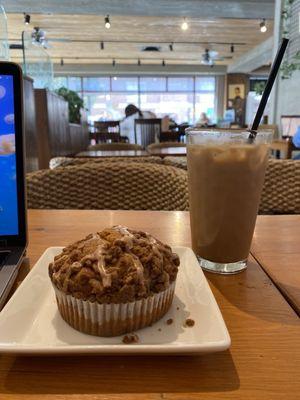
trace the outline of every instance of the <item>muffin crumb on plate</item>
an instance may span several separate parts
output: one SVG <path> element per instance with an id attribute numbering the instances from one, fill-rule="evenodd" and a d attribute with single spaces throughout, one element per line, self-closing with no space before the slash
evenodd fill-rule
<path id="1" fill-rule="evenodd" d="M 138 335 L 137 335 L 133 333 L 129 334 L 128 334 L 123 337 L 122 342 L 125 344 L 130 344 L 137 343 L 139 342 L 139 338 Z"/>
<path id="2" fill-rule="evenodd" d="M 195 325 L 195 321 L 192 319 L 188 318 L 187 320 L 186 318 L 185 325 L 187 327 L 193 327 Z"/>

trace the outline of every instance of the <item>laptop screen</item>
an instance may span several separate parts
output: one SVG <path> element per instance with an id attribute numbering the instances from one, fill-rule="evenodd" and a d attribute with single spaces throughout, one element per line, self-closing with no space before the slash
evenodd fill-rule
<path id="1" fill-rule="evenodd" d="M 19 235 L 18 216 L 17 183 L 16 180 L 16 159 L 15 142 L 14 103 L 14 90 L 13 75 L 0 75 L 0 236 Z"/>

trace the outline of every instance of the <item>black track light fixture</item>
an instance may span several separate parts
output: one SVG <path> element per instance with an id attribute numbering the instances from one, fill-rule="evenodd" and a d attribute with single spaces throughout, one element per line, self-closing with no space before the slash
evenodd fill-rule
<path id="1" fill-rule="evenodd" d="M 102 41 L 101 40 L 100 45 L 101 50 L 104 50 L 104 42 Z"/>
<path id="2" fill-rule="evenodd" d="M 115 59 L 113 59 L 112 62 L 112 66 L 115 67 L 116 63 Z"/>
<path id="3" fill-rule="evenodd" d="M 108 16 L 108 13 L 104 19 L 104 23 L 105 21 L 104 25 L 106 29 L 110 29 L 111 26 L 109 14 Z"/>
<path id="4" fill-rule="evenodd" d="M 169 48 L 171 52 L 172 51 L 174 50 L 173 45 L 173 43 L 169 44 Z"/>
<path id="5" fill-rule="evenodd" d="M 139 66 L 141 66 L 141 60 L 139 58 L 137 64 Z"/>
<path id="6" fill-rule="evenodd" d="M 166 65 L 165 60 L 162 60 L 162 66 L 165 67 Z"/>
<path id="7" fill-rule="evenodd" d="M 232 53 L 234 53 L 235 49 L 234 44 L 231 44 L 230 51 Z"/>
<path id="8" fill-rule="evenodd" d="M 24 14 L 24 23 L 25 25 L 29 25 L 30 24 L 31 16 L 29 14 L 25 13 Z"/>
<path id="9" fill-rule="evenodd" d="M 64 61 L 62 57 L 60 61 L 60 66 L 63 67 L 64 65 Z"/>

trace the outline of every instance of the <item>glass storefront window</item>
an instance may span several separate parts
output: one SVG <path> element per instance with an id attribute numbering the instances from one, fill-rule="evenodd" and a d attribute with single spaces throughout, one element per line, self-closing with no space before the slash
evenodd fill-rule
<path id="1" fill-rule="evenodd" d="M 81 85 L 81 77 L 68 77 L 68 88 L 71 90 L 79 92 L 82 90 Z"/>
<path id="2" fill-rule="evenodd" d="M 210 120 L 213 122 L 215 118 L 215 94 L 213 93 L 196 93 L 195 98 L 195 122 L 197 122 L 200 118 L 200 113 L 205 112 Z"/>
<path id="3" fill-rule="evenodd" d="M 145 111 L 151 111 L 155 113 L 158 118 L 163 118 L 161 117 L 168 116 L 172 119 L 179 123 L 187 122 L 192 123 L 194 118 L 193 105 L 193 94 L 177 93 L 159 93 L 155 94 L 140 94 L 141 109 Z"/>
<path id="4" fill-rule="evenodd" d="M 166 77 L 140 77 L 140 91 L 143 92 L 150 92 L 157 91 L 162 92 L 166 91 Z"/>
<path id="5" fill-rule="evenodd" d="M 84 98 L 85 107 L 88 109 L 88 118 L 89 122 L 97 121 L 114 120 L 119 120 L 124 119 L 125 115 L 124 111 L 126 106 L 131 103 L 136 104 L 138 103 L 138 94 L 119 93 L 97 94 L 90 94 L 85 93 Z"/>
<path id="6" fill-rule="evenodd" d="M 168 91 L 191 92 L 193 92 L 194 88 L 194 78 L 192 77 L 169 77 L 168 80 Z"/>
<path id="7" fill-rule="evenodd" d="M 95 120 L 119 120 L 124 118 L 124 109 L 129 104 L 133 104 L 139 107 L 143 111 L 152 111 L 159 118 L 167 115 L 178 123 L 186 122 L 192 124 L 199 120 L 201 112 L 205 112 L 213 123 L 216 119 L 216 76 L 211 76 L 100 76 L 96 77 L 59 77 L 55 78 L 55 87 L 65 86 L 72 90 L 77 91 L 80 96 L 83 96 L 89 120 L 91 122 Z"/>
<path id="8" fill-rule="evenodd" d="M 105 92 L 109 92 L 110 90 L 110 78 L 108 77 L 84 77 L 83 80 L 83 91 L 98 92 L 98 91 Z"/>
<path id="9" fill-rule="evenodd" d="M 136 77 L 119 77 L 116 76 L 112 77 L 111 82 L 112 91 L 138 91 L 138 78 Z"/>
<path id="10" fill-rule="evenodd" d="M 206 77 L 196 77 L 195 84 L 195 88 L 196 92 L 201 91 L 209 91 L 214 92 L 215 90 L 215 77 L 212 77 L 208 76 Z"/>

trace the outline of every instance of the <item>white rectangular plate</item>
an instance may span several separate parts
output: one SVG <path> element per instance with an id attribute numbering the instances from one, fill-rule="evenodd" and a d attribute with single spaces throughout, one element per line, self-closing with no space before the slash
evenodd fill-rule
<path id="1" fill-rule="evenodd" d="M 220 311 L 204 275 L 192 250 L 185 247 L 175 247 L 174 251 L 179 255 L 181 262 L 176 287 L 174 301 L 170 310 L 162 319 L 150 327 L 137 331 L 139 342 L 135 344 L 126 345 L 122 343 L 122 337 L 105 338 L 88 335 L 78 332 L 68 325 L 61 317 L 58 311 L 54 293 L 48 274 L 48 265 L 62 249 L 61 247 L 51 247 L 46 250 L 10 300 L 0 314 L 0 353 L 45 354 L 152 354 L 191 354 L 220 351 L 227 349 L 230 345 L 230 338 Z M 194 327 L 184 327 L 186 318 L 192 318 L 195 322 Z M 169 325 L 165 322 L 171 318 L 175 321 Z"/>

